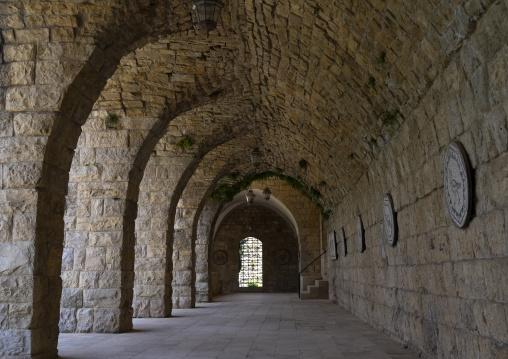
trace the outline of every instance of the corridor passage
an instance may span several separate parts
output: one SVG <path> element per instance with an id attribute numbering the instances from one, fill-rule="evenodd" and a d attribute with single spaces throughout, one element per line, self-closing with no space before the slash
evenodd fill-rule
<path id="1" fill-rule="evenodd" d="M 403 359 L 418 358 L 415 354 L 331 302 L 326 300 L 299 301 L 296 294 L 238 293 L 216 297 L 214 303 L 200 303 L 196 309 L 174 309 L 172 318 L 158 319 L 134 319 L 134 331 L 121 334 L 60 334 L 58 347 L 60 357 L 66 359 L 106 358 L 110 359 L 201 358 L 271 358 L 290 359 L 294 358 L 377 359 L 392 358 Z"/>

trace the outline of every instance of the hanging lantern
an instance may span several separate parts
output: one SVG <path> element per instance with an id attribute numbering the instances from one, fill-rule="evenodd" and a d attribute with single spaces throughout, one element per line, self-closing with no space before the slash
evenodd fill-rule
<path id="1" fill-rule="evenodd" d="M 193 10 L 195 10 L 199 28 L 203 31 L 206 31 L 207 34 L 212 31 L 216 28 L 219 16 L 224 5 L 221 1 L 217 0 L 198 0 L 193 2 Z"/>
<path id="2" fill-rule="evenodd" d="M 257 167 L 259 166 L 261 162 L 262 154 L 260 150 L 256 147 L 252 152 L 250 155 L 251 162 L 252 162 L 255 167 Z"/>
<path id="3" fill-rule="evenodd" d="M 269 200 L 271 195 L 271 192 L 267 186 L 262 193 L 264 198 L 266 199 L 264 200 Z"/>
<path id="4" fill-rule="evenodd" d="M 249 204 L 249 205 L 253 203 L 254 197 L 256 196 L 252 190 L 249 190 L 246 196 L 247 203 Z"/>

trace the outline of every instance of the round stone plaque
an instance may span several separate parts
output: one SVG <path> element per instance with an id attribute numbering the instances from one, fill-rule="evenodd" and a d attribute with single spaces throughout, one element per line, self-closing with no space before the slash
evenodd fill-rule
<path id="1" fill-rule="evenodd" d="M 383 227 L 385 238 L 389 245 L 393 247 L 396 243 L 397 237 L 397 229 L 396 216 L 393 207 L 393 202 L 392 198 L 390 194 L 385 194 L 383 202 L 383 214 L 384 216 Z"/>
<path id="2" fill-rule="evenodd" d="M 446 205 L 451 218 L 454 225 L 459 228 L 465 228 L 469 222 L 472 210 L 472 183 L 470 165 L 465 151 L 462 145 L 458 142 L 451 142 L 446 149 L 444 164 L 444 189 Z"/>
<path id="3" fill-rule="evenodd" d="M 223 265 L 227 262 L 228 258 L 227 252 L 226 252 L 222 250 L 218 250 L 214 252 L 213 257 L 213 262 L 217 265 Z"/>
<path id="4" fill-rule="evenodd" d="M 360 252 L 362 253 L 364 252 L 366 248 L 365 243 L 365 234 L 363 226 L 363 223 L 360 215 L 358 215 L 357 220 L 357 227 L 358 241 Z"/>
<path id="5" fill-rule="evenodd" d="M 288 263 L 290 259 L 290 256 L 288 251 L 284 250 L 279 250 L 276 254 L 276 263 L 279 265 L 284 265 Z"/>

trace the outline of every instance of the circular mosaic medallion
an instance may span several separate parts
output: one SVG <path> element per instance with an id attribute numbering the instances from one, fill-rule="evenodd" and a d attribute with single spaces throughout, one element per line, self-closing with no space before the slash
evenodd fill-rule
<path id="1" fill-rule="evenodd" d="M 276 263 L 279 265 L 284 265 L 288 263 L 290 259 L 290 255 L 288 251 L 284 250 L 279 250 L 276 254 Z"/>
<path id="2" fill-rule="evenodd" d="M 463 228 L 467 226 L 469 222 L 472 210 L 472 185 L 471 172 L 466 153 L 462 145 L 458 142 L 451 142 L 448 146 L 445 154 L 444 169 L 444 189 L 446 204 L 451 218 L 454 225 L 459 228 Z"/>
<path id="3" fill-rule="evenodd" d="M 390 194 L 385 194 L 383 204 L 383 214 L 384 218 L 383 227 L 386 240 L 390 246 L 395 246 L 397 238 L 397 226 L 395 213 L 393 207 L 393 202 L 392 198 Z"/>
<path id="4" fill-rule="evenodd" d="M 218 250 L 214 252 L 213 257 L 213 262 L 218 265 L 223 265 L 227 262 L 228 258 L 227 252 L 226 252 L 222 250 Z"/>
<path id="5" fill-rule="evenodd" d="M 364 252 L 366 248 L 365 243 L 365 236 L 362 220 L 360 214 L 357 218 L 357 227 L 358 241 L 360 252 L 362 253 Z"/>

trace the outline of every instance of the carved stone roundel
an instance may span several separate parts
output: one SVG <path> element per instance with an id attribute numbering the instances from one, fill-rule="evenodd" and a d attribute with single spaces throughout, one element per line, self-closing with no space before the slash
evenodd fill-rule
<path id="1" fill-rule="evenodd" d="M 288 251 L 284 250 L 279 250 L 276 254 L 276 263 L 280 265 L 284 265 L 288 263 L 290 259 L 290 255 Z"/>
<path id="2" fill-rule="evenodd" d="M 444 169 L 444 191 L 446 204 L 451 218 L 454 225 L 459 228 L 463 228 L 468 225 L 472 209 L 472 184 L 470 168 L 466 153 L 462 145 L 458 142 L 451 142 L 448 146 L 445 154 Z"/>
<path id="3" fill-rule="evenodd" d="M 390 246 L 395 246 L 397 238 L 397 226 L 395 214 L 393 207 L 393 202 L 392 198 L 390 194 L 385 194 L 383 202 L 383 214 L 384 218 L 383 227 L 386 240 Z"/>
<path id="4" fill-rule="evenodd" d="M 223 265 L 227 262 L 228 258 L 228 253 L 222 250 L 218 250 L 214 252 L 213 257 L 213 262 L 217 265 Z"/>

